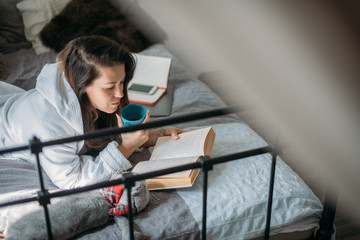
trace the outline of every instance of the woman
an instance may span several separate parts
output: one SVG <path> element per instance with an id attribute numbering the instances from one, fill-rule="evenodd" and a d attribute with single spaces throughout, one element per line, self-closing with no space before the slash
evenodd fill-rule
<path id="1" fill-rule="evenodd" d="M 0 110 L 1 114 L 0 129 L 0 148 L 23 144 L 35 135 L 43 141 L 83 134 L 102 128 L 117 127 L 122 127 L 122 122 L 119 116 L 120 109 L 129 103 L 127 95 L 127 85 L 132 78 L 135 67 L 135 62 L 132 55 L 114 42 L 106 38 L 97 36 L 77 38 L 70 42 L 59 54 L 57 58 L 57 64 L 49 64 L 44 67 L 38 77 L 35 89 L 0 97 Z M 110 179 L 120 173 L 132 167 L 127 159 L 137 148 L 154 145 L 158 137 L 162 135 L 171 135 L 175 141 L 182 130 L 172 127 L 162 129 L 144 130 L 123 134 L 119 136 L 63 144 L 43 148 L 43 154 L 40 156 L 42 167 L 54 184 L 61 188 L 72 188 Z M 29 150 L 3 155 L 3 157 L 34 161 Z M 150 120 L 148 111 L 144 123 Z"/>

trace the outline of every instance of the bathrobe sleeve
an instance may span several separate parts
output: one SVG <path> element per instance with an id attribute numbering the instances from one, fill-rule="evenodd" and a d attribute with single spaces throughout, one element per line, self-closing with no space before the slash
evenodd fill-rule
<path id="1" fill-rule="evenodd" d="M 83 186 L 101 181 L 109 180 L 113 174 L 125 171 L 132 167 L 131 163 L 126 159 L 118 149 L 118 143 L 112 140 L 100 153 L 96 158 L 88 155 L 84 155 L 80 156 L 76 154 L 77 150 L 77 143 L 70 143 L 58 145 L 46 148 L 44 148 L 44 153 L 41 159 L 42 167 L 49 176 L 55 185 L 60 188 L 65 189 Z"/>

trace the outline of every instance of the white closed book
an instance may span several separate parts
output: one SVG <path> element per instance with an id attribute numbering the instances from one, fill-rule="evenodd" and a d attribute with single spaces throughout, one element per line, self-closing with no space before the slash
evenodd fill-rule
<path id="1" fill-rule="evenodd" d="M 128 90 L 128 96 L 130 102 L 146 104 L 152 105 L 156 103 L 163 95 L 167 89 L 172 59 L 168 57 L 154 56 L 132 53 L 135 57 L 136 61 L 136 67 L 133 78 L 131 81 L 131 83 L 139 84 L 149 86 L 156 86 L 157 90 L 152 94 L 145 94 L 140 92 Z"/>

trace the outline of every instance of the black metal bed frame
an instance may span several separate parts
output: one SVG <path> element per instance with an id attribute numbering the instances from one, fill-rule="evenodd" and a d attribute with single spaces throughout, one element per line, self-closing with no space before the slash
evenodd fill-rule
<path id="1" fill-rule="evenodd" d="M 0 204 L 0 208 L 29 202 L 36 201 L 43 207 L 48 239 L 53 239 L 48 209 L 47 205 L 50 204 L 50 199 L 102 188 L 115 185 L 123 184 L 127 190 L 128 204 L 128 216 L 130 235 L 130 239 L 134 239 L 131 190 L 136 181 L 144 180 L 150 178 L 176 172 L 197 168 L 201 168 L 203 172 L 203 190 L 202 231 L 201 235 L 203 240 L 206 240 L 206 221 L 208 176 L 208 172 L 213 169 L 213 165 L 257 155 L 268 153 L 272 154 L 268 200 L 266 222 L 264 234 L 264 239 L 269 239 L 270 235 L 270 226 L 274 184 L 276 162 L 277 156 L 283 151 L 279 145 L 268 146 L 212 158 L 208 156 L 201 157 L 198 162 L 183 165 L 142 174 L 133 175 L 129 172 L 124 173 L 120 179 L 100 182 L 82 187 L 58 191 L 50 194 L 44 186 L 39 155 L 43 147 L 95 138 L 97 138 L 134 131 L 164 126 L 179 123 L 203 119 L 234 113 L 243 110 L 241 107 L 228 107 L 194 113 L 163 119 L 154 120 L 144 124 L 101 130 L 81 135 L 42 142 L 35 136 L 30 140 L 28 145 L 13 147 L 4 149 L 0 149 L 0 154 L 8 153 L 18 151 L 29 150 L 35 155 L 36 163 L 36 169 L 39 181 L 40 189 L 37 196 Z M 320 227 L 313 239 L 325 240 L 329 239 L 334 231 L 333 227 L 336 209 L 336 199 L 328 191 L 323 207 L 322 216 L 320 222 Z"/>

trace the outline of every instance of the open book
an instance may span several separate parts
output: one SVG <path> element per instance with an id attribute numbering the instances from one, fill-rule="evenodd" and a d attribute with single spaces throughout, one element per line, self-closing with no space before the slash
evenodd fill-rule
<path id="1" fill-rule="evenodd" d="M 136 67 L 133 78 L 130 82 L 133 83 L 150 86 L 156 86 L 157 90 L 152 94 L 145 94 L 140 92 L 128 90 L 128 97 L 130 102 L 136 103 L 140 103 L 144 104 L 153 105 L 160 99 L 167 89 L 172 59 L 168 57 L 154 56 L 132 53 L 135 57 L 136 61 Z"/>
<path id="2" fill-rule="evenodd" d="M 200 156 L 211 155 L 215 137 L 215 133 L 211 127 L 209 127 L 200 129 L 179 134 L 179 140 L 173 140 L 171 136 L 159 137 L 152 153 L 149 161 L 143 161 L 137 164 L 131 172 L 143 173 L 177 166 L 194 162 L 196 162 Z M 191 169 L 180 172 L 163 175 L 155 178 L 145 179 L 149 190 L 188 187 L 192 186 L 198 174 L 199 169 Z"/>

